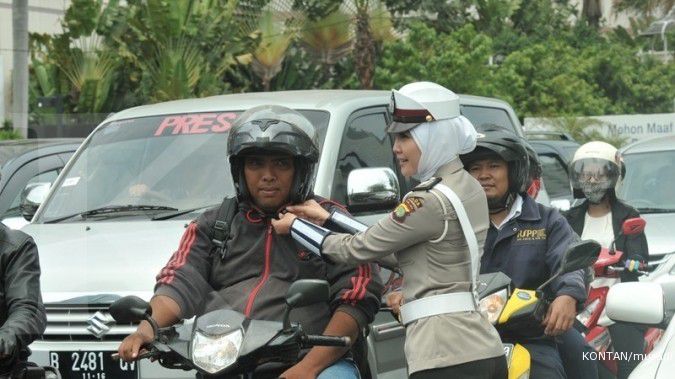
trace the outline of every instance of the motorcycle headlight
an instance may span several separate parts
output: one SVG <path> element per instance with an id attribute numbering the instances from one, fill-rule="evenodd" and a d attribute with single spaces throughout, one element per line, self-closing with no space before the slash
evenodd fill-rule
<path id="1" fill-rule="evenodd" d="M 192 340 L 192 361 L 198 367 L 211 374 L 218 372 L 236 362 L 243 340 L 243 332 L 238 328 L 236 331 L 227 334 L 216 336 L 208 336 L 197 331 Z"/>
<path id="2" fill-rule="evenodd" d="M 600 303 L 600 299 L 596 299 L 586 306 L 577 316 L 577 319 L 584 325 L 587 327 L 589 326 L 588 324 L 590 320 L 590 319 Z"/>
<path id="3" fill-rule="evenodd" d="M 485 313 L 487 315 L 488 319 L 493 325 L 496 324 L 499 317 L 506 303 L 507 299 L 507 289 L 504 289 L 487 296 L 480 300 L 480 311 Z"/>

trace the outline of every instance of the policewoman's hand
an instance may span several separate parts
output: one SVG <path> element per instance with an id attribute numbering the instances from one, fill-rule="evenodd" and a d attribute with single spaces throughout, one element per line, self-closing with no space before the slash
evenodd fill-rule
<path id="1" fill-rule="evenodd" d="M 400 307 L 403 302 L 403 296 L 401 291 L 395 291 L 388 294 L 386 298 L 386 302 L 388 307 L 390 307 L 392 312 L 397 318 L 400 317 Z"/>
<path id="2" fill-rule="evenodd" d="M 562 295 L 555 298 L 555 299 L 550 305 L 546 316 L 542 323 L 545 327 L 545 334 L 549 336 L 556 336 L 563 333 L 572 327 L 576 314 L 576 300 L 572 297 L 568 295 Z"/>
<path id="3" fill-rule="evenodd" d="M 305 202 L 299 205 L 290 206 L 286 207 L 286 210 L 317 225 L 322 226 L 325 222 L 330 216 L 330 213 L 322 207 L 319 203 L 312 199 Z"/>
<path id="4" fill-rule="evenodd" d="M 290 233 L 291 225 L 293 221 L 298 217 L 292 213 L 288 212 L 286 213 L 280 213 L 278 221 L 272 218 L 271 223 L 276 233 L 280 235 L 285 235 Z"/>

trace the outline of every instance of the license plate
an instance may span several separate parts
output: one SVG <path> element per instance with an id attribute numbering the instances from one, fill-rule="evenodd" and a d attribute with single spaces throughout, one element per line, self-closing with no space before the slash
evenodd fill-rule
<path id="1" fill-rule="evenodd" d="M 514 345 L 513 344 L 509 344 L 505 343 L 503 345 L 504 351 L 506 358 L 508 366 L 509 368 L 511 365 L 511 360 L 513 352 Z"/>
<path id="2" fill-rule="evenodd" d="M 113 360 L 111 356 L 112 351 L 59 351 L 57 352 L 50 352 L 50 365 L 58 369 L 63 379 L 136 379 L 138 370 L 138 362 L 127 363 L 121 360 Z"/>

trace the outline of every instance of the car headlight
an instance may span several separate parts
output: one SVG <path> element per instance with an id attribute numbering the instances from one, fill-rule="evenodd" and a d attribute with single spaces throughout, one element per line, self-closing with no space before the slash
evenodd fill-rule
<path id="1" fill-rule="evenodd" d="M 488 319 L 493 325 L 496 324 L 499 317 L 507 301 L 507 289 L 504 289 L 489 295 L 484 298 L 480 300 L 480 311 L 485 313 L 487 315 Z"/>
<path id="2" fill-rule="evenodd" d="M 237 360 L 243 339 L 243 332 L 238 328 L 236 331 L 227 334 L 216 336 L 208 336 L 197 331 L 192 340 L 192 361 L 198 367 L 211 374 L 218 372 L 231 365 Z"/>
<path id="3" fill-rule="evenodd" d="M 587 306 L 577 315 L 577 319 L 584 325 L 587 327 L 589 326 L 590 319 L 598 306 L 600 303 L 600 299 L 596 299 L 593 301 Z"/>

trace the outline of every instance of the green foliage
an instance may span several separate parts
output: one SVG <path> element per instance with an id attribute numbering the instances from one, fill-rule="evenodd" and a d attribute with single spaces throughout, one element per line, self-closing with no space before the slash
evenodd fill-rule
<path id="1" fill-rule="evenodd" d="M 100 0 L 72 0 L 71 5 L 66 11 L 63 22 L 64 26 L 69 32 L 72 38 L 77 38 L 81 36 L 90 36 L 95 29 L 101 9 L 102 1 Z"/>
<path id="2" fill-rule="evenodd" d="M 407 36 L 404 41 L 389 42 L 384 44 L 380 62 L 376 68 L 375 77 L 375 87 L 384 89 L 397 88 L 409 82 L 421 80 L 434 81 L 457 92 L 471 93 L 477 95 L 485 95 L 494 92 L 491 81 L 492 69 L 487 64 L 492 51 L 492 41 L 488 36 L 478 33 L 472 25 L 468 25 L 448 35 L 437 32 L 432 28 L 419 21 L 411 25 Z"/>
<path id="3" fill-rule="evenodd" d="M 242 91 L 320 88 L 397 88 L 411 81 L 432 80 L 460 93 L 499 97 L 511 103 L 520 116 L 564 117 L 632 113 L 672 112 L 675 89 L 675 63 L 663 63 L 640 51 L 650 50 L 652 41 L 635 35 L 630 30 L 643 30 L 652 20 L 648 17 L 635 18 L 630 29 L 617 28 L 605 33 L 577 18 L 577 12 L 568 0 L 341 0 L 126 0 L 122 6 L 120 0 L 73 0 L 63 20 L 64 33 L 54 36 L 31 34 L 30 105 L 33 113 L 51 113 L 55 109 L 36 108 L 38 98 L 61 98 L 65 113 L 105 113 L 152 102 Z M 650 12 L 672 6 L 672 1 L 624 0 L 621 6 Z M 593 127 L 576 120 L 565 127 L 573 134 Z M 579 140 L 591 137 L 578 135 Z"/>
<path id="4" fill-rule="evenodd" d="M 0 140 L 8 140 L 23 139 L 23 136 L 18 132 L 13 129 L 8 121 L 6 121 L 5 124 L 1 130 L 0 128 Z"/>

